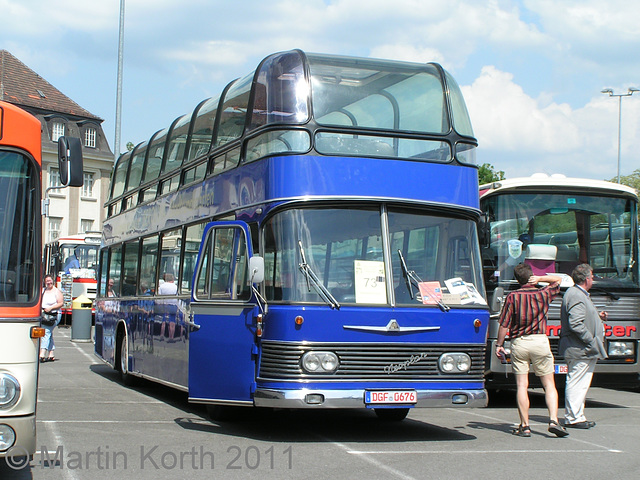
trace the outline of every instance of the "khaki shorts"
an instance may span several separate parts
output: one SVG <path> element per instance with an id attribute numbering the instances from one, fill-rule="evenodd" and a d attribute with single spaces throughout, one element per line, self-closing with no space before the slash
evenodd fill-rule
<path id="1" fill-rule="evenodd" d="M 538 377 L 554 373 L 554 358 L 550 348 L 548 337 L 544 334 L 534 334 L 515 338 L 511 343 L 511 361 L 513 370 L 515 374 L 529 374 L 529 364 L 533 365 L 533 370 Z"/>

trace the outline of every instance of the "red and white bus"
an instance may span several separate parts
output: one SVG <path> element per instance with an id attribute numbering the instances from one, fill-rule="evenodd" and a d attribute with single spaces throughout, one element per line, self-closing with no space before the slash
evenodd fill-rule
<path id="1" fill-rule="evenodd" d="M 88 232 L 82 234 L 64 236 L 45 244 L 43 256 L 45 273 L 55 278 L 58 288 L 63 288 L 62 281 L 63 275 L 70 275 L 72 282 L 71 298 L 74 299 L 82 294 L 93 302 L 96 295 L 96 278 L 97 262 L 101 239 L 101 232 Z"/>
<path id="2" fill-rule="evenodd" d="M 40 340 L 45 330 L 40 326 L 42 285 L 41 266 L 42 247 L 41 232 L 41 124 L 35 117 L 11 104 L 0 101 L 0 213 L 2 229 L 0 229 L 0 456 L 14 468 L 26 465 L 35 452 L 36 442 L 36 407 L 39 364 L 38 360 Z M 72 184 L 83 181 L 80 141 L 74 141 L 71 152 L 67 147 L 67 138 L 61 137 L 59 150 L 66 158 L 79 157 L 79 176 L 74 172 Z M 70 161 L 59 161 L 62 185 L 70 185 Z"/>

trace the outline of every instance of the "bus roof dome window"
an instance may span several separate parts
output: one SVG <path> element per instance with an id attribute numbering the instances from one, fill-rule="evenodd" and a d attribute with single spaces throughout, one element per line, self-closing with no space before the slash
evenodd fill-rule
<path id="1" fill-rule="evenodd" d="M 439 65 L 366 59 L 309 54 L 308 58 L 311 76 L 313 111 L 314 116 L 320 125 L 360 128 L 368 128 L 444 135 L 451 130 L 444 86 L 444 71 Z"/>
<path id="2" fill-rule="evenodd" d="M 309 118 L 309 84 L 304 72 L 302 54 L 298 51 L 274 54 L 264 60 L 258 71 L 255 88 L 255 96 L 252 119 L 250 128 L 256 128 L 268 124 L 298 124 L 306 122 Z"/>
<path id="3" fill-rule="evenodd" d="M 473 130 L 471 124 L 470 119 L 462 93 L 455 79 L 447 72 L 445 72 L 447 85 L 450 93 L 454 127 L 457 132 L 461 135 L 473 137 Z"/>

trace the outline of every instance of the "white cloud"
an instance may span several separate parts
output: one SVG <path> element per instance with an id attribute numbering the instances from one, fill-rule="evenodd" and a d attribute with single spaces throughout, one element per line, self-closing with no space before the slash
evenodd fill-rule
<path id="1" fill-rule="evenodd" d="M 520 86 L 513 81 L 513 75 L 490 66 L 483 68 L 480 76 L 469 86 L 462 87 L 479 145 L 480 163 L 491 163 L 496 169 L 505 171 L 508 177 L 530 175 L 538 171 L 601 179 L 615 177 L 617 168 L 617 103 L 605 96 L 594 97 L 588 104 L 574 110 L 567 104 L 550 102 L 548 94 L 535 99 L 526 94 Z M 640 167 L 638 156 L 640 149 L 640 99 L 629 98 L 623 106 L 623 118 L 621 159 L 621 174 L 625 175 Z"/>
<path id="2" fill-rule="evenodd" d="M 114 20 L 117 29 L 119 3 L 114 1 L 105 1 L 93 2 L 73 0 L 60 0 L 53 2 L 46 0 L 0 0 L 0 9 L 2 16 L 0 23 L 4 31 L 20 35 L 26 35 L 35 36 L 40 38 L 62 33 L 66 31 L 76 31 L 92 33 L 113 29 Z"/>
<path id="3" fill-rule="evenodd" d="M 395 60 L 402 61 L 423 63 L 434 62 L 440 63 L 445 68 L 450 68 L 446 63 L 445 57 L 435 48 L 423 47 L 419 47 L 409 44 L 388 44 L 374 47 L 371 51 L 371 56 L 375 58 L 391 58 Z"/>
<path id="4" fill-rule="evenodd" d="M 526 94 L 520 86 L 513 82 L 513 75 L 499 70 L 492 66 L 487 66 L 482 69 L 481 74 L 470 87 L 462 87 L 476 133 L 481 145 L 490 148 L 515 152 L 525 150 L 530 150 L 538 153 L 568 151 L 577 147 L 580 143 L 580 136 L 572 117 L 571 108 L 565 104 L 551 103 L 541 108 L 537 101 Z"/>

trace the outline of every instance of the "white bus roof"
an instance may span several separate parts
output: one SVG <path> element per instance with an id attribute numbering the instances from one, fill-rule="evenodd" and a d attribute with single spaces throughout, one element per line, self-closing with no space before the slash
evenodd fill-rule
<path id="1" fill-rule="evenodd" d="M 568 190 L 572 191 L 581 190 L 587 191 L 592 190 L 596 191 L 631 195 L 637 198 L 637 193 L 634 188 L 624 185 L 601 180 L 567 177 L 563 175 L 555 174 L 550 176 L 545 174 L 535 174 L 529 177 L 521 177 L 496 181 L 491 183 L 485 184 L 479 187 L 481 197 L 500 192 L 506 192 L 530 188 L 538 190 L 547 188 L 549 191 L 558 190 Z"/>
<path id="2" fill-rule="evenodd" d="M 90 244 L 92 245 L 101 243 L 102 232 L 91 231 L 81 234 L 68 235 L 61 237 L 59 237 L 55 240 L 46 243 L 49 244 L 57 243 L 60 244 Z"/>

